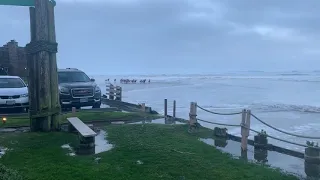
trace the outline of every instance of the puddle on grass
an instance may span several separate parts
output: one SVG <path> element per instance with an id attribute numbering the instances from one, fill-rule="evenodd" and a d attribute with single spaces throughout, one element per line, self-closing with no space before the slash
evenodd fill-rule
<path id="1" fill-rule="evenodd" d="M 140 165 L 144 164 L 143 163 L 141 160 L 137 160 L 137 164 Z"/>
<path id="2" fill-rule="evenodd" d="M 235 141 L 229 140 L 217 140 L 210 138 L 200 138 L 199 140 L 209 145 L 214 146 L 218 149 L 224 152 L 231 154 L 234 158 L 245 159 L 256 163 L 268 165 L 274 168 L 279 168 L 285 172 L 295 175 L 301 178 L 302 176 L 303 178 L 307 177 L 304 166 L 305 162 L 304 159 L 302 159 L 295 157 L 283 154 L 273 151 L 261 151 L 254 153 L 254 146 L 248 146 L 248 150 L 247 153 L 241 152 L 241 143 Z M 316 174 L 316 172 L 308 172 L 309 176 L 311 174 Z M 317 168 L 320 169 L 320 164 Z M 313 175 L 311 176 L 317 176 Z"/>
<path id="3" fill-rule="evenodd" d="M 103 152 L 108 151 L 113 148 L 113 145 L 108 143 L 107 138 L 106 140 L 107 132 L 103 130 L 100 130 L 100 131 L 96 137 L 95 138 L 95 154 L 97 154 Z"/>
<path id="4" fill-rule="evenodd" d="M 4 157 L 5 153 L 10 149 L 4 147 L 0 147 L 0 157 L 1 159 L 3 155 Z"/>
<path id="5" fill-rule="evenodd" d="M 65 144 L 61 146 L 61 148 L 66 149 L 70 152 L 67 153 L 67 155 L 71 156 L 75 156 L 76 154 L 74 150 L 70 145 L 71 144 Z"/>
<path id="6" fill-rule="evenodd" d="M 95 137 L 95 154 L 98 154 L 102 152 L 108 151 L 113 148 L 113 145 L 108 143 L 108 141 L 106 139 L 107 132 L 103 130 L 98 131 L 100 132 Z M 73 147 L 70 146 L 70 144 L 65 144 L 61 146 L 61 148 L 65 149 L 69 150 L 68 151 L 67 155 L 71 156 L 75 156 L 76 154 L 76 152 Z"/>
<path id="7" fill-rule="evenodd" d="M 142 124 L 146 123 L 157 124 L 169 124 L 167 125 L 172 124 L 185 124 L 177 121 L 169 120 L 165 120 L 165 118 L 158 118 L 160 119 L 150 120 L 144 120 L 136 122 L 130 123 L 128 124 Z"/>

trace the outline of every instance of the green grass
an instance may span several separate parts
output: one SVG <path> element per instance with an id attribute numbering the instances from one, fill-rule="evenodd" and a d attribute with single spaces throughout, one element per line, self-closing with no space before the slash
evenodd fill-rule
<path id="1" fill-rule="evenodd" d="M 6 167 L 17 171 L 26 179 L 33 180 L 63 180 L 67 179 L 78 180 L 102 180 L 106 179 L 119 180 L 135 180 L 148 179 L 152 180 L 156 179 L 171 180 L 183 179 L 192 180 L 204 180 L 208 179 L 221 180 L 292 180 L 297 178 L 283 174 L 276 170 L 239 160 L 232 159 L 230 155 L 221 152 L 211 146 L 199 141 L 197 135 L 191 135 L 187 133 L 187 125 L 182 125 L 129 124 L 125 125 L 111 125 L 106 127 L 108 135 L 107 139 L 116 146 L 109 151 L 95 155 L 89 156 L 81 156 L 71 157 L 66 155 L 67 151 L 60 148 L 61 145 L 68 143 L 75 144 L 78 142 L 77 135 L 73 134 L 57 132 L 47 133 L 37 133 L 9 134 L 0 136 L 0 144 L 13 149 L 6 154 L 1 161 Z M 101 157 L 100 163 L 95 163 L 94 157 Z M 201 135 L 206 134 L 208 130 L 202 130 Z M 137 161 L 141 161 L 144 164 L 138 164 Z"/>
<path id="2" fill-rule="evenodd" d="M 83 112 L 76 112 L 76 114 L 75 115 L 71 113 L 61 115 L 61 123 L 63 123 L 67 122 L 67 118 L 75 116 L 85 122 L 94 121 L 111 121 L 115 120 L 130 121 L 140 120 L 147 119 L 145 120 L 159 118 L 160 116 L 143 113 L 139 113 L 137 112 L 133 113 L 115 112 L 89 111 L 85 111 Z M 0 123 L 0 127 L 21 126 L 28 126 L 30 123 L 28 116 L 18 116 L 12 117 L 8 116 L 5 124 Z"/>

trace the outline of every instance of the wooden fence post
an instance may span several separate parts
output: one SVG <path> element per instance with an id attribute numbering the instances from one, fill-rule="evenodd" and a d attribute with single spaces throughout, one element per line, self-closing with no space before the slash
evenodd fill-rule
<path id="1" fill-rule="evenodd" d="M 173 103 L 173 118 L 176 118 L 176 100 L 174 100 Z"/>
<path id="2" fill-rule="evenodd" d="M 246 121 L 247 132 L 247 136 L 251 135 L 250 134 L 251 122 L 251 110 L 247 110 Z"/>
<path id="3" fill-rule="evenodd" d="M 72 107 L 72 114 L 75 115 L 76 111 L 76 107 Z"/>
<path id="4" fill-rule="evenodd" d="M 109 87 L 109 98 L 110 100 L 114 100 L 114 87 L 111 83 Z"/>
<path id="5" fill-rule="evenodd" d="M 122 99 L 122 91 L 121 93 L 122 89 L 120 86 L 116 86 L 115 99 L 116 100 L 121 101 Z"/>
<path id="6" fill-rule="evenodd" d="M 167 99 L 164 99 L 164 115 L 166 119 L 167 117 Z"/>
<path id="7" fill-rule="evenodd" d="M 146 112 L 145 103 L 142 103 L 141 106 L 141 110 L 142 112 Z"/>
<path id="8" fill-rule="evenodd" d="M 249 127 L 248 124 L 248 116 L 249 114 L 249 119 L 250 117 L 249 110 L 244 109 L 242 112 L 241 130 L 241 137 L 242 135 L 241 142 L 241 147 L 242 151 L 246 151 L 247 149 L 248 139 L 249 133 L 249 129 L 247 128 L 250 128 L 250 119 L 249 120 Z"/>
<path id="9" fill-rule="evenodd" d="M 196 120 L 197 112 L 197 103 L 195 102 L 191 102 L 190 107 L 189 120 L 189 124 L 191 125 L 195 125 L 193 124 L 197 123 L 197 118 Z"/>

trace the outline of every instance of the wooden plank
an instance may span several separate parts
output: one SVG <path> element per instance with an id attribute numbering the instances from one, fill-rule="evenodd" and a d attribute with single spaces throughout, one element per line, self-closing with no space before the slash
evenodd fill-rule
<path id="1" fill-rule="evenodd" d="M 117 95 L 112 93 L 106 93 L 106 95 L 109 95 L 110 97 L 110 95 L 114 97 L 121 97 L 121 95 Z"/>
<path id="2" fill-rule="evenodd" d="M 81 121 L 79 118 L 75 117 L 69 117 L 71 118 L 67 118 L 67 119 L 80 134 L 84 137 L 92 137 L 97 135 L 94 131 Z"/>

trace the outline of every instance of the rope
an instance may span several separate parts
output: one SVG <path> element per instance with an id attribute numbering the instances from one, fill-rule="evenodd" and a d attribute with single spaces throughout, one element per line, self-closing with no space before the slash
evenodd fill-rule
<path id="1" fill-rule="evenodd" d="M 199 121 L 200 121 L 212 124 L 224 126 L 237 127 L 241 127 L 241 125 L 229 124 L 220 123 L 212 122 L 200 119 L 196 119 Z"/>
<path id="2" fill-rule="evenodd" d="M 285 134 L 297 137 L 309 139 L 320 139 L 320 137 L 316 137 L 308 136 L 299 135 L 287 132 L 282 130 L 270 125 L 263 121 L 253 114 L 250 115 L 260 122 L 265 125 L 275 130 Z"/>
<path id="3" fill-rule="evenodd" d="M 219 113 L 215 112 L 205 109 L 202 107 L 197 105 L 197 107 L 204 111 L 205 111 L 212 114 L 221 115 L 233 115 L 242 114 L 242 112 L 228 113 Z"/>
<path id="4" fill-rule="evenodd" d="M 284 142 L 286 143 L 295 145 L 307 148 L 307 147 L 311 147 L 310 146 L 302 144 L 289 141 L 278 138 L 270 135 L 266 134 L 266 136 L 272 139 L 273 139 Z M 204 122 L 216 125 L 226 126 L 235 127 L 243 127 L 247 129 L 248 129 L 246 126 L 232 124 L 228 124 L 220 123 L 212 122 L 200 119 L 197 118 L 198 121 Z M 254 132 L 258 134 L 260 134 L 260 132 L 253 129 L 249 129 L 250 131 Z M 320 147 L 312 147 L 316 149 L 320 149 Z"/>
<path id="5" fill-rule="evenodd" d="M 310 146 L 302 144 L 289 141 L 278 138 L 270 135 L 266 134 L 266 136 L 272 139 L 273 139 L 287 143 L 303 147 L 307 147 L 306 148 Z M 251 129 L 249 129 L 249 130 L 254 132 L 258 134 L 261 132 Z M 315 147 L 313 148 L 320 149 L 319 147 Z M 243 126 L 243 127 L 247 128 L 244 126 Z"/>

